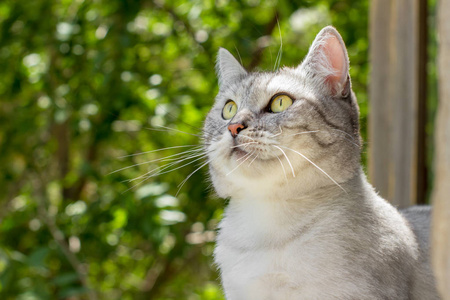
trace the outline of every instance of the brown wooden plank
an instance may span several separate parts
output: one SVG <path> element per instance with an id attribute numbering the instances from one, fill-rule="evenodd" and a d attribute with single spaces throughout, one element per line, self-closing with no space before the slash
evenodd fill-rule
<path id="1" fill-rule="evenodd" d="M 438 75 L 439 83 L 439 102 L 435 130 L 435 178 L 433 194 L 432 253 L 433 267 L 441 296 L 443 300 L 450 300 L 450 80 L 450 20 L 447 15 L 450 10 L 450 0 L 440 0 L 438 8 L 438 34 L 439 38 L 438 61 L 439 71 Z"/>
<path id="2" fill-rule="evenodd" d="M 370 48 L 371 72 L 369 92 L 370 98 L 369 133 L 369 176 L 371 181 L 382 196 L 388 199 L 396 206 L 404 207 L 417 203 L 418 193 L 418 179 L 423 180 L 418 174 L 419 166 L 418 162 L 419 148 L 419 124 L 419 103 L 425 100 L 419 90 L 427 83 L 421 82 L 425 69 L 419 67 L 422 58 L 419 46 L 421 42 L 420 28 L 424 25 L 419 17 L 420 7 L 422 0 L 373 0 L 371 4 L 370 27 Z"/>
<path id="3" fill-rule="evenodd" d="M 417 145 L 417 186 L 416 190 L 417 194 L 417 204 L 425 204 L 427 191 L 429 186 L 428 181 L 428 167 L 426 163 L 426 157 L 427 143 L 433 143 L 432 139 L 428 142 L 426 134 L 427 112 L 427 88 L 428 84 L 427 79 L 427 71 L 428 55 L 427 51 L 428 47 L 428 0 L 421 0 L 419 3 L 418 19 L 419 17 L 418 30 L 419 37 L 418 62 L 418 100 Z"/>

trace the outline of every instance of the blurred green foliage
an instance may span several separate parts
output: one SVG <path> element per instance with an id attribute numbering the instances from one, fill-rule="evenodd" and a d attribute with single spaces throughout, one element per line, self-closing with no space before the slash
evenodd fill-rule
<path id="1" fill-rule="evenodd" d="M 217 83 L 214 72 L 215 56 L 219 47 L 227 48 L 249 68 L 272 69 L 282 43 L 282 66 L 299 64 L 314 37 L 323 26 L 333 24 L 341 33 L 349 50 L 353 87 L 361 104 L 362 134 L 366 136 L 368 57 L 368 1 L 290 1 L 284 0 L 258 1 L 196 0 L 192 1 L 72 0 L 2 0 L 0 7 L 0 299 L 223 299 L 217 272 L 212 263 L 214 232 L 225 202 L 214 197 L 204 168 L 189 179 L 177 195 L 178 184 L 199 166 L 199 162 L 151 179 L 133 187 L 139 180 L 127 182 L 159 166 L 156 162 L 143 163 L 180 152 L 183 147 L 133 156 L 126 155 L 180 145 L 196 145 L 200 140 L 194 135 L 148 129 L 166 125 L 193 134 L 200 133 L 203 120 L 217 92 Z M 135 165 L 114 173 L 110 172 Z"/>

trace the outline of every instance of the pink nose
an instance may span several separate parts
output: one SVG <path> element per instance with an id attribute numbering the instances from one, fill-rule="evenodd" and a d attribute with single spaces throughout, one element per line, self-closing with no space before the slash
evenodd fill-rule
<path id="1" fill-rule="evenodd" d="M 239 123 L 233 123 L 228 126 L 228 129 L 233 137 L 236 137 L 239 133 L 242 130 L 246 128 L 245 126 Z"/>

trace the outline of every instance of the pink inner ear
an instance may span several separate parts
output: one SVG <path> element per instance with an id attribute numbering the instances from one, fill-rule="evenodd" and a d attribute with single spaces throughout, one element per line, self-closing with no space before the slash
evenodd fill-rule
<path id="1" fill-rule="evenodd" d="M 345 68 L 345 61 L 344 52 L 341 44 L 335 36 L 332 36 L 328 38 L 323 46 L 324 52 L 330 64 L 333 69 L 334 74 L 329 76 L 326 80 L 335 88 L 339 84 L 343 83 L 344 76 L 346 71 Z"/>

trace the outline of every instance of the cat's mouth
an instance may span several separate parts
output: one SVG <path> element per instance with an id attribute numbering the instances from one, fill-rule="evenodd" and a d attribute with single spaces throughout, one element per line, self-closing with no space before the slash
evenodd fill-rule
<path id="1" fill-rule="evenodd" d="M 238 160 L 243 159 L 244 159 L 252 154 L 250 153 L 254 153 L 256 152 L 254 148 L 255 143 L 256 143 L 254 139 L 243 138 L 238 136 L 235 140 L 234 138 L 230 147 L 230 153 L 229 151 L 230 158 L 232 157 Z"/>
<path id="2" fill-rule="evenodd" d="M 233 140 L 232 145 L 230 148 L 229 157 L 237 160 L 238 161 L 244 161 L 251 160 L 252 162 L 258 158 L 263 159 L 272 158 L 267 156 L 267 144 L 266 144 L 259 140 L 255 137 L 249 138 L 241 138 L 237 137 L 239 138 Z"/>
<path id="3" fill-rule="evenodd" d="M 242 149 L 241 148 L 239 145 L 237 145 L 233 147 L 230 153 L 230 156 L 232 156 L 234 155 L 238 157 L 239 158 L 246 156 L 250 153 Z"/>

